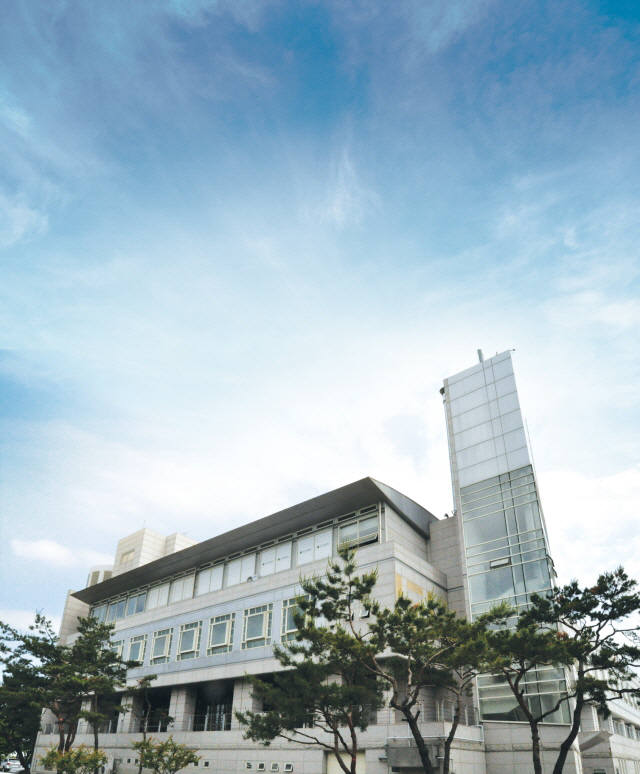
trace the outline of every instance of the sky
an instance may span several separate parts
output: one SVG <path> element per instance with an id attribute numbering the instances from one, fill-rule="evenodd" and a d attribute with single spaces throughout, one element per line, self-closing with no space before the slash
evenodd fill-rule
<path id="1" fill-rule="evenodd" d="M 0 7 L 0 619 L 24 626 L 38 609 L 58 621 L 67 590 L 84 587 L 89 566 L 111 561 L 118 538 L 144 527 L 201 540 L 370 474 L 441 515 L 452 510 L 444 415 L 439 389 L 444 378 L 476 363 L 478 347 L 487 355 L 513 348 L 520 399 L 528 425 L 559 580 L 587 581 L 621 563 L 640 578 L 640 366 L 640 5 L 630 0 L 407 0 L 391 3 L 374 0 L 118 0 L 90 4 L 76 0 L 9 0 Z"/>

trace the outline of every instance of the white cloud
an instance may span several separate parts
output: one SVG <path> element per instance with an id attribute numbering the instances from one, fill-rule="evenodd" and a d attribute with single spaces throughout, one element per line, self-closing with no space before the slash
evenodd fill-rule
<path id="1" fill-rule="evenodd" d="M 339 227 L 343 227 L 352 223 L 360 223 L 367 213 L 380 206 L 380 199 L 377 193 L 363 184 L 360 179 L 350 153 L 347 149 L 343 149 L 337 161 L 334 163 L 326 200 L 320 209 L 319 213 L 321 221 L 333 223 Z"/>
<path id="2" fill-rule="evenodd" d="M 0 621 L 1 621 L 20 631 L 26 631 L 30 625 L 34 622 L 36 612 L 39 612 L 51 621 L 53 630 L 58 632 L 60 627 L 61 619 L 59 616 L 49 615 L 45 609 L 34 610 L 3 608 L 0 611 Z"/>
<path id="3" fill-rule="evenodd" d="M 46 214 L 28 204 L 24 196 L 10 197 L 0 192 L 0 248 L 5 248 L 15 244 L 23 239 L 38 235 L 46 230 L 48 226 L 48 218 Z"/>
<path id="4" fill-rule="evenodd" d="M 87 549 L 70 548 L 55 541 L 45 539 L 35 540 L 27 540 L 11 539 L 11 547 L 14 555 L 20 558 L 41 562 L 56 566 L 83 566 L 88 568 L 94 565 L 111 564 L 114 558 L 110 555 Z"/>
<path id="5" fill-rule="evenodd" d="M 565 582 L 575 577 L 584 582 L 593 581 L 598 573 L 623 565 L 632 577 L 640 580 L 640 534 L 638 530 L 638 503 L 640 499 L 640 465 L 607 476 L 591 477 L 579 472 L 570 470 L 554 470 L 540 473 L 541 496 L 550 537 L 551 550 L 561 582 Z"/>

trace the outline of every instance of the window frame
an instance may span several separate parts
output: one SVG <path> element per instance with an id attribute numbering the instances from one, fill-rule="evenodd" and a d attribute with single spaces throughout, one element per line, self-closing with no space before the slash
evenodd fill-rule
<path id="1" fill-rule="evenodd" d="M 364 514 L 351 521 L 338 525 L 337 545 L 338 549 L 345 548 L 352 548 L 380 541 L 380 525 L 379 512 Z M 356 537 L 344 541 L 341 536 L 343 529 L 356 526 Z M 362 524 L 370 521 L 376 521 L 376 527 L 375 531 L 362 533 Z"/>
<path id="2" fill-rule="evenodd" d="M 271 644 L 273 604 L 269 603 L 249 608 L 245 608 L 243 616 L 243 625 L 242 648 L 244 650 L 258 647 L 262 647 Z M 249 619 L 259 614 L 263 616 L 262 630 L 260 636 L 248 638 L 247 633 Z"/>
<path id="3" fill-rule="evenodd" d="M 196 573 L 193 597 L 198 597 L 208 593 L 221 590 L 224 585 L 224 577 L 225 561 L 211 566 L 203 568 Z M 206 590 L 201 590 L 199 586 L 200 580 L 202 577 L 208 575 L 208 581 Z M 212 579 L 219 575 L 219 585 L 212 587 Z"/>
<path id="4" fill-rule="evenodd" d="M 129 643 L 128 660 L 135 661 L 141 666 L 144 662 L 145 652 L 146 650 L 147 634 L 142 634 L 131 637 Z M 140 644 L 141 644 L 140 654 L 138 658 L 132 657 L 132 648 L 134 644 Z"/>
<path id="5" fill-rule="evenodd" d="M 196 621 L 180 625 L 178 636 L 178 643 L 176 657 L 176 661 L 190 660 L 198 657 L 200 652 L 201 635 L 202 627 L 202 621 Z M 193 647 L 187 650 L 183 650 L 183 638 L 186 632 L 195 632 L 194 635 Z"/>
<path id="6" fill-rule="evenodd" d="M 208 635 L 207 640 L 207 655 L 210 656 L 232 651 L 235 625 L 235 612 L 223 614 L 210 618 Z M 224 643 L 216 645 L 212 643 L 213 628 L 222 624 L 226 624 L 225 631 L 225 639 Z"/>
<path id="7" fill-rule="evenodd" d="M 293 608 L 299 608 L 298 600 L 300 599 L 300 595 L 282 600 L 281 627 L 281 640 L 282 642 L 294 640 L 296 632 L 298 631 L 298 627 L 291 629 L 287 628 L 288 620 L 287 622 L 289 611 Z"/>
<path id="8" fill-rule="evenodd" d="M 156 664 L 167 663 L 170 661 L 170 657 L 173 634 L 173 628 L 166 628 L 153 632 L 152 645 L 150 653 L 150 665 Z M 162 655 L 154 656 L 156 642 L 162 637 L 166 637 L 166 643 Z"/>
<path id="9" fill-rule="evenodd" d="M 146 608 L 148 610 L 156 609 L 158 608 L 167 606 L 169 602 L 170 581 L 165 581 L 149 588 L 147 593 Z M 157 604 L 150 605 L 154 595 L 157 595 L 160 600 Z M 166 595 L 164 594 L 160 595 L 160 590 L 166 588 Z"/>

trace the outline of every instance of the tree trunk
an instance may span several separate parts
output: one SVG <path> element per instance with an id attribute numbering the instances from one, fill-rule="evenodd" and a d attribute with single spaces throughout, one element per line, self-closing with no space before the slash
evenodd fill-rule
<path id="1" fill-rule="evenodd" d="M 98 697 L 96 692 L 92 697 L 92 704 L 94 716 L 94 721 L 92 724 L 93 735 L 94 741 L 94 751 L 98 752 L 99 746 L 99 720 L 97 720 L 98 706 Z M 99 768 L 97 767 L 93 769 L 93 774 L 99 774 Z"/>
<path id="2" fill-rule="evenodd" d="M 16 744 L 15 751 L 17 755 L 21 765 L 27 774 L 30 774 L 30 768 L 26 761 L 26 758 L 20 746 Z"/>
<path id="3" fill-rule="evenodd" d="M 145 714 L 143 715 L 142 730 L 142 740 L 146 742 L 147 734 L 147 728 L 148 722 L 152 707 L 150 703 L 146 697 L 144 702 L 145 706 Z M 138 774 L 142 774 L 143 765 L 142 762 L 142 757 L 140 757 L 139 762 L 138 770 Z"/>
<path id="4" fill-rule="evenodd" d="M 460 720 L 462 706 L 462 698 L 459 694 L 457 698 L 455 707 L 454 716 L 452 720 L 452 725 L 449 733 L 444 743 L 443 774 L 449 774 L 450 762 L 450 756 L 451 746 L 457 730 Z"/>
<path id="5" fill-rule="evenodd" d="M 531 734 L 532 740 L 532 755 L 534 774 L 542 774 L 540 742 L 538 723 L 534 721 L 530 721 Z"/>
<path id="6" fill-rule="evenodd" d="M 64 720 L 61 716 L 57 716 L 57 723 L 58 727 L 59 741 L 58 748 L 59 752 L 65 752 L 65 739 L 64 724 Z"/>
<path id="7" fill-rule="evenodd" d="M 576 738 L 579 732 L 581 716 L 581 712 L 584 705 L 583 700 L 577 699 L 572 718 L 572 723 L 570 731 L 565 740 L 561 743 L 559 753 L 554 765 L 553 774 L 562 774 L 566 760 L 572 745 Z"/>
<path id="8" fill-rule="evenodd" d="M 429 752 L 418 726 L 417 717 L 412 714 L 410 708 L 401 706 L 393 707 L 400 710 L 406 719 L 415 741 L 425 774 L 434 774 L 434 770 L 429 757 Z"/>

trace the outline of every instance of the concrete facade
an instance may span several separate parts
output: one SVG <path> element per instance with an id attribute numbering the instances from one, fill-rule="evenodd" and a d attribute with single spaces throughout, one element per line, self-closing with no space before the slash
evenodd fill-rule
<path id="1" fill-rule="evenodd" d="M 300 592 L 300 577 L 324 573 L 327 561 L 343 545 L 355 546 L 361 570 L 378 569 L 376 595 L 383 605 L 392 605 L 400 593 L 416 601 L 434 593 L 461 615 L 472 616 L 493 601 L 492 590 L 520 605 L 536 583 L 539 590 L 553 581 L 553 568 L 509 355 L 504 353 L 446 380 L 442 391 L 449 436 L 455 511 L 450 517 L 438 519 L 425 508 L 383 483 L 366 478 L 198 544 L 177 534 L 167 538 L 144 529 L 119 541 L 112 573 L 68 596 L 61 632 L 62 642 L 73 639 L 77 616 L 91 614 L 115 624 L 113 644 L 123 657 L 141 662 L 128 675 L 129 687 L 144 675 L 155 674 L 149 731 L 155 738 L 169 735 L 198 751 L 201 768 L 220 774 L 259 771 L 334 774 L 337 762 L 323 750 L 276 740 L 268 748 L 244 740 L 234 711 L 260 709 L 252 695 L 247 675 L 268 675 L 279 668 L 271 647 L 289 635 L 288 603 Z M 513 713 L 508 698 L 482 686 L 470 701 L 453 745 L 451 772 L 457 774 L 502 774 L 532 771 L 529 729 Z M 619 703 L 610 722 L 585 713 L 581 743 L 565 768 L 566 774 L 640 774 L 640 713 L 634 704 Z M 358 774 L 416 773 L 422 770 L 407 727 L 395 712 L 385 707 L 359 739 L 363 751 L 358 763 Z M 123 774 L 138 772 L 132 742 L 140 739 L 141 708 L 139 701 L 124 695 L 127 711 L 108 723 L 99 741 L 109 757 L 109 767 Z M 452 709 L 435 692 L 422 696 L 422 731 L 436 761 L 440 759 Z M 566 728 L 559 722 L 545 725 L 542 735 L 545 770 L 549 771 Z M 51 718 L 44 717 L 34 760 L 57 740 Z M 81 724 L 76 743 L 92 744 L 87 726 Z M 547 693 L 544 680 L 531 692 L 537 701 Z M 512 535 L 518 536 L 518 551 L 512 549 Z M 525 531 L 532 545 L 522 547 Z M 549 675 L 556 686 L 563 675 Z M 492 505 L 499 492 L 501 507 Z"/>

